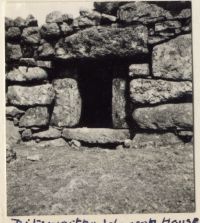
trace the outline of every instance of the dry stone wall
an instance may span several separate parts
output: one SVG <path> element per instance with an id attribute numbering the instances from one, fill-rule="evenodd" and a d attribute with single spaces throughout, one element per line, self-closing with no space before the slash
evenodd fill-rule
<path id="1" fill-rule="evenodd" d="M 143 2 L 95 2 L 93 12 L 82 8 L 78 18 L 56 11 L 49 13 L 46 17 L 46 23 L 39 27 L 37 20 L 34 16 L 30 15 L 25 19 L 19 17 L 15 19 L 5 18 L 6 42 L 6 117 L 14 123 L 18 128 L 23 141 L 32 140 L 36 141 L 57 139 L 62 137 L 66 140 L 74 139 L 94 143 L 120 143 L 124 140 L 135 138 L 142 139 L 141 134 L 145 136 L 145 140 L 152 138 L 167 138 L 165 134 L 173 134 L 172 138 L 178 136 L 182 139 L 191 139 L 193 128 L 192 83 L 192 41 L 191 2 Z M 79 86 L 81 71 L 80 67 L 85 61 L 98 62 L 109 64 L 112 68 L 112 94 L 111 102 L 112 106 L 112 129 L 98 129 L 94 132 L 87 129 L 81 129 L 80 123 L 82 112 L 82 100 L 88 100 L 82 98 Z"/>

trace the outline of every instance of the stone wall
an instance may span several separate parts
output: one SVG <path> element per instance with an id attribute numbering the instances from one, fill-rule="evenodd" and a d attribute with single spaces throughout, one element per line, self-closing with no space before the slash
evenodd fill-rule
<path id="1" fill-rule="evenodd" d="M 185 140 L 191 139 L 193 128 L 192 83 L 192 43 L 191 2 L 138 2 L 94 2 L 94 10 L 81 9 L 79 18 L 74 18 L 69 14 L 63 14 L 57 11 L 50 13 L 46 16 L 46 23 L 39 28 L 35 17 L 31 15 L 24 19 L 19 17 L 14 20 L 5 18 L 6 40 L 6 117 L 14 123 L 18 128 L 23 141 L 34 140 L 38 142 L 42 140 L 51 140 L 61 138 L 68 140 L 76 138 L 81 141 L 105 143 L 120 143 L 128 138 L 139 137 L 141 133 L 152 135 L 169 134 L 175 134 Z M 109 61 L 112 68 L 111 74 L 113 79 L 112 96 L 112 115 L 113 129 L 96 130 L 95 135 L 89 130 L 80 130 L 80 123 L 82 108 L 82 100 L 79 88 L 80 65 L 86 61 L 105 61 Z M 85 136 L 90 135 L 91 140 Z"/>

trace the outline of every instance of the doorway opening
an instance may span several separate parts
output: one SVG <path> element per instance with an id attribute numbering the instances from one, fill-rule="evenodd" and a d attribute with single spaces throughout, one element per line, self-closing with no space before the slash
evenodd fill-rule
<path id="1" fill-rule="evenodd" d="M 112 66 L 105 63 L 91 62 L 85 63 L 79 65 L 79 87 L 82 100 L 82 110 L 80 122 L 81 127 L 96 128 L 112 128 Z"/>

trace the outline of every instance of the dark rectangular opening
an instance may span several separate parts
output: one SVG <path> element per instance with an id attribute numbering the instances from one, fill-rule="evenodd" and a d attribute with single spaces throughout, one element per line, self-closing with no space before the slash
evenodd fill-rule
<path id="1" fill-rule="evenodd" d="M 112 67 L 106 64 L 102 63 L 89 62 L 79 65 L 79 84 L 80 92 L 82 100 L 82 110 L 80 124 L 82 127 L 99 128 L 112 128 Z"/>

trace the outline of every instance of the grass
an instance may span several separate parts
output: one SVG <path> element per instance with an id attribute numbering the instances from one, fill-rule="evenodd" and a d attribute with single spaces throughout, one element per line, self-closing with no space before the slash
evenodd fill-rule
<path id="1" fill-rule="evenodd" d="M 17 153 L 17 160 L 7 164 L 7 189 L 8 215 L 39 215 L 82 214 L 103 214 L 144 213 L 189 212 L 195 211 L 194 190 L 193 149 L 192 144 L 177 144 L 172 146 L 158 147 L 147 146 L 141 149 L 123 149 L 111 150 L 107 149 L 82 147 L 78 149 L 74 149 L 70 147 L 43 148 L 32 146 L 29 147 L 16 145 L 14 149 Z M 27 157 L 37 155 L 40 157 L 40 161 L 32 161 L 27 159 Z"/>

